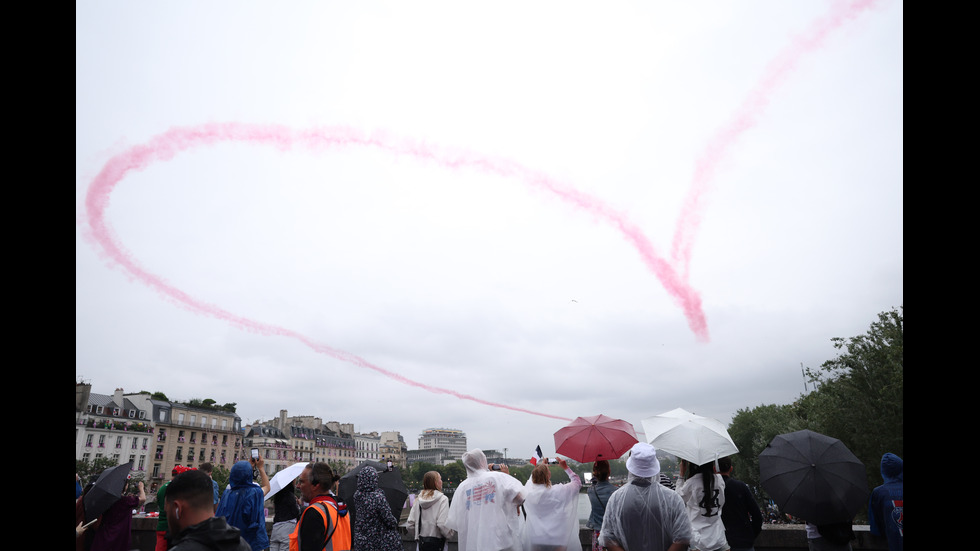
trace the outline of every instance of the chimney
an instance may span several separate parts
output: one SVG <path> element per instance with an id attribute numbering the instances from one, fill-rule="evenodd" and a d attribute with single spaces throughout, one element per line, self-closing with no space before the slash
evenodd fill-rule
<path id="1" fill-rule="evenodd" d="M 114 392 L 114 397 L 113 399 L 117 407 L 122 411 L 124 410 L 125 406 L 124 400 L 123 393 L 124 392 L 122 388 L 117 388 Z"/>

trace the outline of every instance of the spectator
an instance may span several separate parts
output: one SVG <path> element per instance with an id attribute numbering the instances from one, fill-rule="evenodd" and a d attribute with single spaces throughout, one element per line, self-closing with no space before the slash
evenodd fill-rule
<path id="1" fill-rule="evenodd" d="M 592 551 L 603 551 L 603 547 L 598 542 L 603 517 L 609 498 L 616 489 L 609 481 L 610 471 L 609 461 L 604 460 L 594 462 L 592 472 L 592 485 L 587 492 L 591 503 L 591 512 L 586 524 L 587 528 L 591 528 Z"/>
<path id="2" fill-rule="evenodd" d="M 275 511 L 273 519 L 273 526 L 270 541 L 270 551 L 289 551 L 289 535 L 294 532 L 300 511 L 299 503 L 295 494 L 295 484 L 292 480 L 272 497 Z"/>
<path id="3" fill-rule="evenodd" d="M 679 481 L 677 492 L 685 502 L 693 531 L 693 535 L 690 545 L 691 549 L 698 551 L 724 551 L 729 548 L 725 535 L 725 526 L 721 517 L 722 509 L 725 504 L 725 483 L 720 474 L 714 472 L 714 461 L 696 466 L 682 459 L 681 464 L 681 477 L 684 481 Z"/>
<path id="4" fill-rule="evenodd" d="M 164 508 L 168 521 L 168 527 L 173 543 L 168 551 L 251 551 L 251 547 L 240 535 L 240 531 L 236 528 L 229 526 L 223 518 L 214 516 L 212 479 L 202 472 L 195 470 L 187 470 L 176 477 L 167 485 Z"/>
<path id="5" fill-rule="evenodd" d="M 398 529 L 398 519 L 395 518 L 382 490 L 379 486 L 379 472 L 371 466 L 365 466 L 357 474 L 357 489 L 353 495 L 355 515 L 353 535 L 353 551 L 401 551 L 403 547 Z"/>
<path id="6" fill-rule="evenodd" d="M 238 528 L 241 532 L 242 536 L 251 546 L 252 551 L 265 551 L 269 546 L 269 539 L 266 527 L 264 508 L 264 486 L 268 486 L 267 478 L 263 477 L 264 485 L 260 486 L 253 481 L 253 463 L 257 465 L 259 472 L 265 475 L 261 459 L 254 459 L 250 461 L 239 461 L 234 464 L 230 473 L 230 490 L 226 490 L 214 514 L 219 517 L 224 517 L 228 524 Z"/>
<path id="7" fill-rule="evenodd" d="M 102 514 L 102 518 L 94 534 L 91 546 L 91 551 L 128 551 L 130 547 L 130 536 L 133 510 L 142 505 L 146 500 L 143 481 L 139 481 L 135 492 L 128 492 L 123 495 Z"/>
<path id="8" fill-rule="evenodd" d="M 881 460 L 881 472 L 884 483 L 873 490 L 869 499 L 869 518 L 870 532 L 877 536 L 884 536 L 887 540 L 890 551 L 903 551 L 903 459 L 891 453 L 885 453 Z"/>
<path id="9" fill-rule="evenodd" d="M 524 536 L 524 549 L 532 551 L 549 551 L 580 548 L 579 537 L 579 523 L 577 515 L 578 493 L 581 486 L 581 481 L 576 473 L 570 469 L 564 459 L 558 459 L 559 464 L 569 477 L 570 482 L 552 486 L 550 468 L 546 459 L 534 468 L 524 488 L 524 508 L 527 515 Z"/>
<path id="10" fill-rule="evenodd" d="M 418 550 L 423 551 L 426 547 L 431 546 L 441 549 L 447 549 L 447 539 L 452 536 L 453 532 L 446 524 L 449 510 L 449 500 L 442 492 L 442 483 L 441 474 L 437 471 L 428 471 L 423 478 L 423 489 L 412 505 L 406 524 L 406 529 L 419 541 Z"/>
<path id="11" fill-rule="evenodd" d="M 692 529 L 683 500 L 679 495 L 659 483 L 660 464 L 656 456 L 656 451 L 652 445 L 640 442 L 634 445 L 626 464 L 629 472 L 628 482 L 610 496 L 602 523 L 599 539 L 599 544 L 613 551 L 685 551 L 692 537 Z"/>
<path id="12" fill-rule="evenodd" d="M 754 551 L 754 542 L 762 529 L 763 519 L 761 511 L 748 486 L 732 476 L 733 468 L 731 457 L 726 457 L 719 460 L 719 466 L 725 485 L 724 491 L 725 501 L 722 510 L 722 520 L 725 527 L 725 533 L 726 539 L 732 551 Z"/>
<path id="13" fill-rule="evenodd" d="M 518 536 L 518 507 L 524 503 L 523 486 L 509 472 L 507 465 L 500 466 L 501 471 L 490 471 L 484 452 L 477 448 L 463 454 L 462 461 L 468 477 L 459 484 L 450 505 L 447 526 L 457 532 L 459 549 L 469 551 L 495 551 L 517 549 L 519 545 Z"/>
<path id="14" fill-rule="evenodd" d="M 298 551 L 347 550 L 351 549 L 352 538 L 349 515 L 345 506 L 337 500 L 333 493 L 332 489 L 339 478 L 335 476 L 327 463 L 317 462 L 309 464 L 299 476 L 297 485 L 303 498 L 309 505 L 301 514 L 294 532 L 290 537 L 290 548 Z"/>
<path id="15" fill-rule="evenodd" d="M 206 474 L 212 479 L 213 491 L 213 504 L 216 511 L 219 500 L 219 489 L 217 483 L 213 478 L 213 463 L 208 462 L 201 465 L 200 470 Z"/>

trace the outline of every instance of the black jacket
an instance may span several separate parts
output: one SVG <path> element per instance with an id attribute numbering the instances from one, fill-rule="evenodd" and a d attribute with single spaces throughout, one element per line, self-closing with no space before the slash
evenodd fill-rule
<path id="1" fill-rule="evenodd" d="M 180 533 L 172 542 L 168 551 L 251 551 L 249 544 L 241 537 L 239 528 L 228 525 L 223 517 L 213 517 L 205 521 L 187 528 Z"/>
<path id="2" fill-rule="evenodd" d="M 754 499 L 750 490 L 746 484 L 728 476 L 723 476 L 725 483 L 725 502 L 722 512 L 722 519 L 725 526 L 727 543 L 732 547 L 752 547 L 756 538 L 762 530 L 763 521 L 760 509 Z"/>

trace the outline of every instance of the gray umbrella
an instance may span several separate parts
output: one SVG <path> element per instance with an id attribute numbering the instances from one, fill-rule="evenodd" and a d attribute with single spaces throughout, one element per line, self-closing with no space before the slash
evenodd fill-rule
<path id="1" fill-rule="evenodd" d="M 760 481 L 763 488 L 774 500 L 783 512 L 797 516 L 813 524 L 826 524 L 852 521 L 855 515 L 867 502 L 869 492 L 864 464 L 839 440 L 808 430 L 804 430 L 776 436 L 759 457 Z"/>

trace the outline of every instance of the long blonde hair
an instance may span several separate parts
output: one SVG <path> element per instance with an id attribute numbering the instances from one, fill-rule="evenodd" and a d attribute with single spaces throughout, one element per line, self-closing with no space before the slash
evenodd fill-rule
<path id="1" fill-rule="evenodd" d="M 423 489 L 420 493 L 420 497 L 424 497 L 426 498 L 431 497 L 437 489 L 437 481 L 442 477 L 438 471 L 428 471 L 423 477 Z"/>

